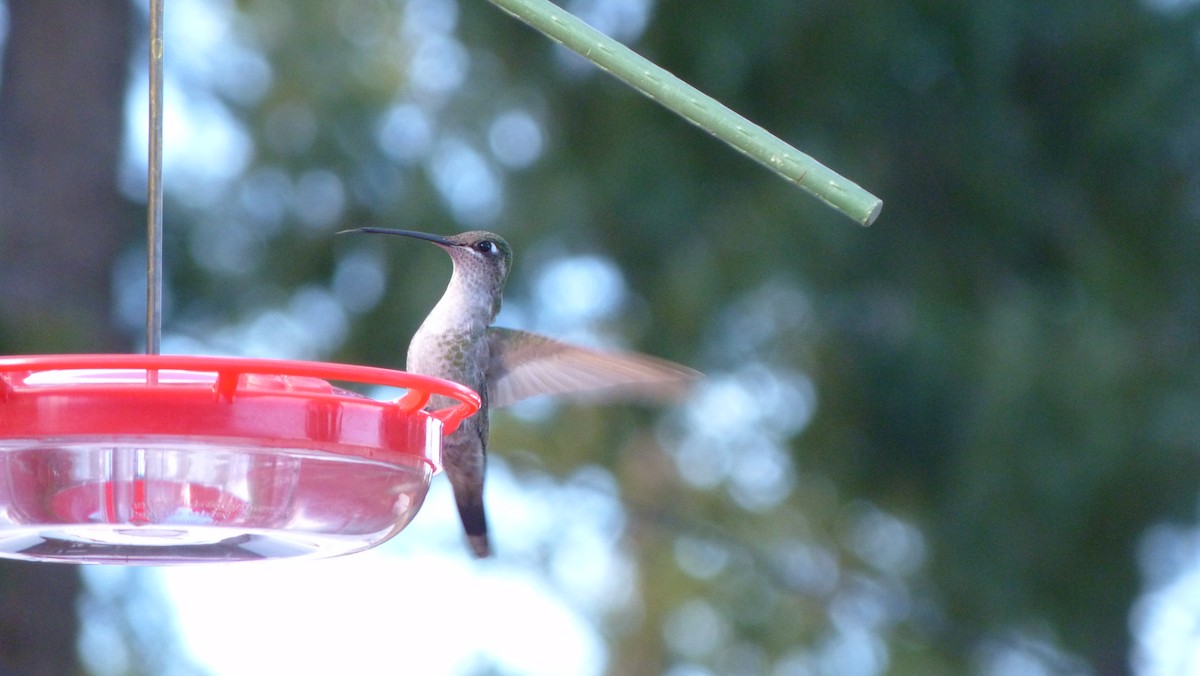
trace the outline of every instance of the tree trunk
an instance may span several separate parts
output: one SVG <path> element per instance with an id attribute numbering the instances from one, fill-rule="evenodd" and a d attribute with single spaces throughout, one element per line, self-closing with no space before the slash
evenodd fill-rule
<path id="1" fill-rule="evenodd" d="M 83 2 L 76 0 L 8 0 L 9 29 L 0 84 L 0 354 L 122 350 L 129 347 L 110 322 L 111 267 L 121 242 L 137 232 L 136 212 L 122 200 L 115 186 L 132 31 L 131 5 L 125 1 Z M 77 649 L 79 623 L 76 608 L 81 582 L 75 566 L 0 561 L 0 674 L 81 674 Z"/>
<path id="2" fill-rule="evenodd" d="M 131 39 L 131 9 L 128 1 L 82 2 L 71 0 L 8 0 L 10 25 L 0 89 L 0 340 L 7 351 L 49 353 L 71 350 L 112 351 L 126 346 L 110 322 L 110 269 L 121 242 L 137 231 L 136 213 L 122 200 L 115 185 Z"/>

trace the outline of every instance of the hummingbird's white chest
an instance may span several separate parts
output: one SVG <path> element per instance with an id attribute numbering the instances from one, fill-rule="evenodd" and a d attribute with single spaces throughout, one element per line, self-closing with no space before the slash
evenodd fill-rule
<path id="1" fill-rule="evenodd" d="M 445 379 L 465 385 L 479 392 L 486 388 L 485 376 L 489 359 L 487 328 L 492 318 L 490 298 L 481 299 L 469 285 L 455 276 L 445 293 L 415 333 L 409 347 L 407 358 L 407 371 Z"/>

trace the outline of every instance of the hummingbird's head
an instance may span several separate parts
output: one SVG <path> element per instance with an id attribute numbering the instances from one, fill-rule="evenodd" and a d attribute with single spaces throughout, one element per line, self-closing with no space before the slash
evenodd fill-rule
<path id="1" fill-rule="evenodd" d="M 456 270 L 460 269 L 472 278 L 481 279 L 497 290 L 502 290 L 512 262 L 512 248 L 501 236 L 485 231 L 471 231 L 443 238 L 430 239 L 445 248 L 454 261 Z"/>
<path id="2" fill-rule="evenodd" d="M 397 235 L 430 241 L 445 249 L 450 255 L 454 263 L 455 275 L 469 286 L 478 287 L 498 302 L 512 262 L 512 248 L 501 236 L 485 231 L 472 231 L 450 236 L 443 236 L 414 231 L 369 227 L 343 231 Z"/>

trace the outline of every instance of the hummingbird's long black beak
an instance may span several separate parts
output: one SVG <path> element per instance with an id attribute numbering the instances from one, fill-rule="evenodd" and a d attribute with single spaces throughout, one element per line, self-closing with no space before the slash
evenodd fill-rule
<path id="1" fill-rule="evenodd" d="M 350 229 L 341 231 L 335 234 L 355 233 L 383 234 L 403 236 L 425 240 L 443 246 L 454 246 L 454 243 L 441 236 L 417 231 L 371 227 L 361 227 L 363 228 Z"/>

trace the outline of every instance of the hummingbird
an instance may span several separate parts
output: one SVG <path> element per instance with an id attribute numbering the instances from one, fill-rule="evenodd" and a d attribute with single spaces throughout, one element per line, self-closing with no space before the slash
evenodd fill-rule
<path id="1" fill-rule="evenodd" d="M 700 373 L 684 366 L 642 354 L 604 352 L 565 343 L 537 333 L 491 326 L 500 308 L 505 283 L 513 261 L 513 250 L 505 240 L 492 232 L 474 231 L 448 236 L 406 230 L 366 227 L 343 231 L 403 236 L 431 242 L 449 253 L 454 268 L 446 291 L 413 336 L 407 352 L 406 371 L 460 383 L 479 393 L 483 406 L 443 440 L 443 462 L 470 548 L 476 557 L 485 558 L 492 554 L 483 497 L 489 430 L 490 411 L 537 395 L 587 393 L 602 398 L 664 399 L 680 395 Z M 435 395 L 425 408 L 438 410 L 453 403 Z"/>

